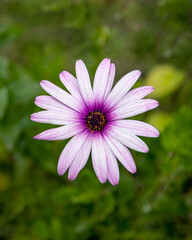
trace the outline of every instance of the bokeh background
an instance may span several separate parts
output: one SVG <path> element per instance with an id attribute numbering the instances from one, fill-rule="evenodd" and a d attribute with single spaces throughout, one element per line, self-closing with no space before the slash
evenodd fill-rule
<path id="1" fill-rule="evenodd" d="M 40 0 L 0 0 L 0 240 L 97 240 L 131 240 L 192 239 L 192 91 L 192 0 Z M 30 113 L 41 110 L 33 104 L 37 95 L 46 94 L 40 87 L 39 82 L 44 78 L 62 87 L 58 75 L 61 71 L 66 70 L 75 74 L 74 67 L 76 59 L 83 59 L 89 69 L 92 80 L 99 62 L 106 57 L 111 58 L 116 65 L 116 82 L 129 71 L 139 69 L 143 72 L 136 86 L 151 85 L 155 87 L 155 91 L 149 97 L 159 100 L 160 106 L 156 109 L 141 115 L 136 118 L 152 124 L 160 130 L 160 137 L 156 139 L 143 138 L 150 148 L 149 154 L 132 152 L 137 166 L 137 173 L 133 176 L 120 165 L 120 185 L 101 184 L 96 177 L 90 160 L 74 182 L 67 181 L 67 174 L 59 177 L 56 170 L 58 158 L 67 141 L 50 142 L 34 140 L 33 136 L 44 130 L 53 127 L 50 125 L 34 123 L 30 120 Z"/>

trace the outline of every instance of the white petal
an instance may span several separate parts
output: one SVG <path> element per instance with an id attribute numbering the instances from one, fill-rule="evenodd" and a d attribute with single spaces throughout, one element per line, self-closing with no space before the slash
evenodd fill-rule
<path id="1" fill-rule="evenodd" d="M 51 140 L 49 141 L 56 140 L 63 140 L 71 137 L 80 132 L 84 129 L 84 126 L 82 124 L 76 123 L 75 124 L 71 124 L 64 126 L 51 129 L 45 131 L 39 134 L 34 137 L 35 139 L 44 140 Z"/>
<path id="2" fill-rule="evenodd" d="M 68 177 L 69 180 L 74 180 L 77 176 L 81 170 L 85 165 L 86 164 L 89 157 L 89 156 L 91 149 L 91 144 L 92 146 L 91 139 L 91 135 L 88 135 L 81 148 L 75 158 L 71 164 L 69 168 Z"/>
<path id="3" fill-rule="evenodd" d="M 154 87 L 150 86 L 143 86 L 138 88 L 137 88 L 130 91 L 129 91 L 125 97 L 128 99 L 135 100 L 139 100 L 143 98 L 153 91 L 154 91 Z"/>
<path id="4" fill-rule="evenodd" d="M 71 124 L 77 122 L 83 122 L 82 116 L 84 116 L 78 112 L 77 112 L 70 108 L 67 108 L 66 111 L 43 111 L 35 113 L 34 112 L 31 116 L 31 120 L 37 122 L 54 124 L 59 125 Z"/>
<path id="5" fill-rule="evenodd" d="M 125 130 L 120 127 L 117 127 L 113 125 L 109 125 L 111 126 L 108 126 L 108 130 L 107 133 L 111 135 L 114 138 L 126 146 L 134 150 L 141 152 L 148 152 L 149 150 L 146 144 L 139 138 L 135 135 L 127 131 L 122 131 Z"/>
<path id="6" fill-rule="evenodd" d="M 67 144 L 61 154 L 59 160 L 57 170 L 58 168 L 58 173 L 59 175 L 63 175 L 66 171 L 76 156 L 80 150 L 83 144 L 89 133 L 87 132 L 89 131 L 83 131 L 72 138 Z"/>
<path id="7" fill-rule="evenodd" d="M 95 75 L 93 87 L 93 90 L 94 98 L 99 107 L 103 99 L 104 95 L 107 84 L 109 74 L 110 64 L 110 59 L 107 59 L 107 58 L 103 60 L 98 67 L 96 72 Z"/>
<path id="8" fill-rule="evenodd" d="M 41 86 L 45 91 L 58 100 L 68 106 L 78 111 L 82 112 L 84 108 L 74 97 L 65 91 L 54 84 L 46 80 L 42 80 L 44 81 L 41 81 Z"/>
<path id="9" fill-rule="evenodd" d="M 52 96 L 43 95 L 41 96 L 36 97 L 35 102 L 36 105 L 44 109 L 48 110 L 61 111 L 65 111 L 68 107 L 61 102 L 52 97 Z"/>
<path id="10" fill-rule="evenodd" d="M 66 71 L 63 71 L 59 76 L 61 81 L 70 93 L 79 101 L 83 102 L 82 96 L 81 96 L 77 82 L 77 80 L 73 75 Z"/>
<path id="11" fill-rule="evenodd" d="M 110 92 L 113 85 L 114 80 L 115 76 L 115 64 L 111 63 L 110 66 L 109 74 L 107 84 L 104 95 L 104 100 L 107 98 Z"/>
<path id="12" fill-rule="evenodd" d="M 115 156 L 108 145 L 104 137 L 103 140 L 103 141 L 105 149 L 107 161 L 108 180 L 109 180 L 111 184 L 116 185 L 119 183 L 119 169 L 117 161 Z"/>
<path id="13" fill-rule="evenodd" d="M 97 176 L 100 182 L 102 183 L 106 182 L 107 178 L 107 168 L 106 155 L 103 143 L 101 134 L 100 133 L 96 133 L 93 137 L 92 142 L 92 160 L 94 169 Z"/>
<path id="14" fill-rule="evenodd" d="M 131 154 L 129 150 L 122 144 L 118 142 L 118 141 L 111 137 L 106 134 L 104 136 L 110 148 L 115 155 L 121 163 L 126 169 L 132 173 L 135 173 L 136 171 L 136 166 Z"/>
<path id="15" fill-rule="evenodd" d="M 90 107 L 93 105 L 93 93 L 89 76 L 89 74 L 85 65 L 82 60 L 78 60 L 76 63 L 76 72 L 78 85 L 82 96 L 84 98 L 85 102 L 89 108 Z"/>
<path id="16" fill-rule="evenodd" d="M 130 89 L 132 87 L 139 77 L 141 73 L 140 71 L 136 70 L 129 73 L 119 80 L 118 82 L 112 90 L 111 92 L 107 98 L 105 104 L 105 109 L 109 109 L 115 105 L 121 98 L 125 96 L 125 95 Z"/>
<path id="17" fill-rule="evenodd" d="M 153 91 L 154 91 L 154 88 L 150 86 L 142 86 L 144 87 L 140 87 L 132 90 L 127 93 L 114 107 L 117 108 L 120 106 L 129 104 L 130 102 L 135 101 L 141 100 L 143 98 Z"/>
<path id="18" fill-rule="evenodd" d="M 120 106 L 120 107 L 114 110 L 112 109 L 110 113 L 110 118 L 114 120 L 119 119 L 131 117 L 145 112 L 155 108 L 159 105 L 157 101 L 152 99 L 144 99 L 135 102 L 131 102 L 127 105 Z"/>
<path id="19" fill-rule="evenodd" d="M 152 137 L 158 137 L 159 135 L 159 133 L 157 129 L 151 125 L 141 121 L 135 120 L 118 120 L 114 121 L 111 121 L 110 124 L 118 127 L 122 128 L 123 131 L 126 132 L 128 131 L 129 132 L 139 136 Z"/>

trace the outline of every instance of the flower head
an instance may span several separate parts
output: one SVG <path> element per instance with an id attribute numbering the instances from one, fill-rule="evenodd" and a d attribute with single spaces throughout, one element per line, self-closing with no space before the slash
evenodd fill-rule
<path id="1" fill-rule="evenodd" d="M 94 79 L 93 88 L 92 88 L 88 72 L 86 67 L 81 59 L 76 62 L 76 78 L 66 71 L 60 72 L 60 79 L 69 92 L 69 93 L 50 82 L 45 80 L 41 81 L 41 86 L 50 96 L 45 95 L 39 96 L 35 99 L 35 104 L 46 110 L 32 114 L 30 119 L 36 122 L 49 123 L 62 126 L 56 128 L 50 129 L 43 132 L 34 137 L 35 139 L 48 140 L 63 140 L 72 137 L 65 147 L 60 156 L 58 164 L 58 174 L 63 175 L 69 168 L 68 177 L 71 180 L 75 179 L 80 171 L 85 166 L 91 151 L 93 166 L 96 174 L 100 182 L 104 183 L 107 179 L 114 185 L 118 184 L 119 180 L 119 171 L 117 158 L 125 168 L 132 173 L 136 173 L 136 165 L 128 148 L 141 152 L 148 152 L 148 146 L 137 136 L 155 137 L 159 137 L 159 132 L 152 126 L 141 121 L 126 119 L 128 118 L 150 110 L 158 106 L 158 102 L 151 99 L 142 99 L 147 95 L 154 90 L 151 86 L 140 87 L 129 91 L 142 73 L 137 70 L 129 73 L 119 80 L 112 90 L 115 73 L 115 65 L 106 58 L 100 64 L 97 69 Z"/>

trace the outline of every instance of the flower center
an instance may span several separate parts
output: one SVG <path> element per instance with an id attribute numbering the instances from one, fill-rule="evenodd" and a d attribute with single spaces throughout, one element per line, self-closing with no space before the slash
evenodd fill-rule
<path id="1" fill-rule="evenodd" d="M 99 131 L 103 131 L 102 130 L 106 123 L 106 118 L 104 114 L 98 111 L 94 112 L 90 112 L 87 117 L 86 119 L 86 123 L 87 127 L 91 130 L 91 132 Z"/>

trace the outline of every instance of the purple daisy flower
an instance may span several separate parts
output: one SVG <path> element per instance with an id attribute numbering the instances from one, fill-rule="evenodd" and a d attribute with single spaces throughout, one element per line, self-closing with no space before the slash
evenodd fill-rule
<path id="1" fill-rule="evenodd" d="M 128 118 L 150 110 L 158 106 L 158 102 L 151 99 L 142 99 L 155 89 L 150 86 L 140 87 L 129 91 L 140 76 L 141 72 L 137 70 L 131 72 L 122 77 L 112 90 L 115 73 L 115 65 L 106 58 L 99 65 L 96 72 L 92 89 L 88 72 L 86 67 L 81 59 L 76 62 L 76 78 L 66 71 L 63 71 L 60 75 L 61 81 L 70 93 L 67 92 L 46 80 L 41 81 L 41 86 L 50 96 L 38 96 L 35 100 L 35 104 L 45 110 L 31 115 L 31 120 L 43 123 L 49 123 L 62 126 L 52 129 L 47 130 L 34 137 L 35 139 L 46 140 L 62 140 L 73 137 L 66 145 L 60 156 L 58 164 L 58 174 L 63 175 L 69 167 L 68 177 L 71 181 L 76 178 L 80 171 L 85 166 L 91 151 L 92 157 L 92 161 L 95 172 L 100 182 L 103 183 L 108 179 L 112 185 L 116 185 L 119 181 L 119 171 L 117 158 L 125 168 L 132 173 L 136 173 L 136 165 L 128 148 L 141 152 L 148 152 L 148 146 L 137 136 L 154 137 L 158 137 L 159 133 L 157 129 L 150 125 L 141 121 L 126 119 Z"/>

